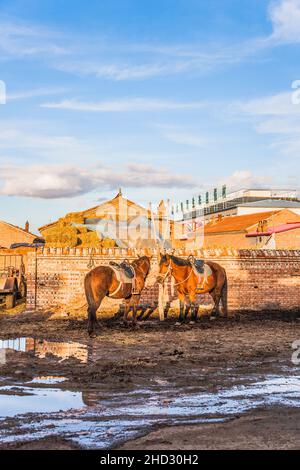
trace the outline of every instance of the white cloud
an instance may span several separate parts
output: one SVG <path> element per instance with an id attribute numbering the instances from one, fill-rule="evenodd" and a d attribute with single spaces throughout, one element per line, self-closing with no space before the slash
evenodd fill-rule
<path id="1" fill-rule="evenodd" d="M 8 166 L 1 167 L 0 194 L 12 196 L 14 195 L 28 197 L 52 198 L 59 197 L 71 197 L 85 193 L 93 189 L 91 177 L 87 172 L 81 169 L 79 173 L 76 168 L 65 166 L 57 166 L 49 167 L 42 165 L 37 165 L 28 167 Z"/>
<path id="2" fill-rule="evenodd" d="M 300 42 L 300 0 L 277 0 L 271 2 L 269 8 L 269 16 L 273 26 L 273 32 L 269 39 L 275 43 L 296 43 Z"/>
<path id="3" fill-rule="evenodd" d="M 7 101 L 11 101 L 27 99 L 35 97 L 40 97 L 65 93 L 67 90 L 64 88 L 34 88 L 36 89 L 25 90 L 7 94 Z"/>
<path id="4" fill-rule="evenodd" d="M 256 125 L 256 129 L 258 133 L 263 134 L 279 134 L 277 135 L 284 134 L 286 135 L 291 134 L 300 134 L 300 120 L 289 118 L 291 119 L 282 118 L 284 119 L 268 119 L 263 121 Z"/>
<path id="5" fill-rule="evenodd" d="M 73 151 L 81 149 L 82 152 L 86 143 L 80 141 L 73 137 L 69 136 L 61 136 L 45 134 L 41 132 L 37 133 L 32 133 L 32 127 L 34 127 L 34 123 L 31 123 L 31 126 L 26 126 L 26 124 L 12 123 L 7 123 L 0 120 L 0 149 L 25 149 L 43 151 Z"/>
<path id="6" fill-rule="evenodd" d="M 122 52 L 122 46 L 119 46 L 119 55 L 115 60 L 107 59 L 105 55 L 99 59 L 98 57 L 88 61 L 84 59 L 70 60 L 66 60 L 55 63 L 55 68 L 62 71 L 72 73 L 83 76 L 90 75 L 100 78 L 110 79 L 115 81 L 136 80 L 141 80 L 163 76 L 177 75 L 185 72 L 190 73 L 205 73 L 217 67 L 237 63 L 247 56 L 253 54 L 253 47 L 247 44 L 243 45 L 235 45 L 216 50 L 210 46 L 211 53 L 203 53 L 200 48 L 194 46 L 190 46 L 186 48 L 174 47 L 159 47 L 151 49 L 147 44 L 138 47 L 139 52 L 144 51 L 142 62 L 131 54 L 135 51 L 137 46 L 129 45 L 126 51 L 126 59 L 124 60 L 125 51 Z"/>
<path id="7" fill-rule="evenodd" d="M 201 148 L 205 148 L 207 144 L 207 139 L 204 138 L 198 134 L 189 132 L 187 132 L 177 129 L 171 129 L 164 132 L 163 133 L 163 137 L 167 140 L 174 143 L 187 146 Z"/>
<path id="8" fill-rule="evenodd" d="M 219 184 L 226 184 L 229 191 L 237 191 L 243 189 L 255 189 L 264 188 L 271 184 L 272 184 L 272 179 L 267 176 L 262 176 L 254 175 L 251 171 L 247 170 L 237 170 L 231 175 L 225 179 L 222 179 Z"/>
<path id="9" fill-rule="evenodd" d="M 77 111 L 104 112 L 116 112 L 139 111 L 152 111 L 173 110 L 196 109 L 203 108 L 204 104 L 203 102 L 180 102 L 157 99 L 137 98 L 133 98 L 129 99 L 125 99 L 112 101 L 92 102 L 83 102 L 75 100 L 66 100 L 54 103 L 45 103 L 41 105 L 42 107 L 56 109 L 61 109 Z"/>
<path id="10" fill-rule="evenodd" d="M 292 99 L 292 90 L 289 92 L 284 92 L 269 96 L 259 98 L 245 102 L 236 103 L 230 108 L 234 111 L 244 113 L 250 116 L 289 116 L 294 115 L 300 117 L 300 105 L 293 104 Z"/>
<path id="11" fill-rule="evenodd" d="M 88 36 L 82 36 L 51 30 L 42 26 L 24 23 L 16 20 L 8 22 L 0 19 L 0 60 L 11 58 L 22 58 L 36 56 L 42 60 L 52 58 L 47 64 L 56 69 L 81 75 L 92 75 L 96 77 L 117 81 L 128 80 L 142 80 L 162 76 L 174 75 L 182 73 L 205 73 L 213 69 L 235 64 L 255 56 L 258 52 L 284 44 L 300 42 L 300 0 L 277 0 L 269 2 L 268 15 L 273 31 L 267 36 L 250 38 L 244 41 L 223 46 L 210 44 L 203 45 L 199 44 L 157 44 L 116 44 L 108 38 L 104 39 L 100 36 L 92 42 Z"/>
<path id="12" fill-rule="evenodd" d="M 206 44 L 205 49 L 200 45 L 172 45 L 132 44 L 122 45 L 110 44 L 111 56 L 117 50 L 118 56 L 115 61 L 106 59 L 106 55 L 102 53 L 102 58 L 96 57 L 88 61 L 80 59 L 56 63 L 55 67 L 61 70 L 82 75 L 93 75 L 97 77 L 118 81 L 125 80 L 147 79 L 160 76 L 175 75 L 182 73 L 205 73 L 213 69 L 229 65 L 237 64 L 265 50 L 286 44 L 300 43 L 300 0 L 273 0 L 269 4 L 266 14 L 271 23 L 272 31 L 269 35 L 251 38 L 247 40 L 223 46 Z M 144 61 L 137 63 L 136 53 L 142 55 Z M 122 58 L 126 55 L 126 61 Z M 109 46 L 105 47 L 109 51 Z"/>
<path id="13" fill-rule="evenodd" d="M 295 104 L 293 100 L 293 89 L 292 91 L 279 93 L 271 96 L 263 97 L 243 103 L 236 103 L 230 106 L 230 110 L 238 114 L 243 119 L 249 119 L 252 123 L 255 129 L 259 134 L 272 135 L 272 141 L 269 145 L 270 148 L 279 150 L 282 154 L 299 158 L 300 140 L 300 104 Z"/>
<path id="14" fill-rule="evenodd" d="M 183 69 L 179 64 L 177 65 L 153 63 L 145 64 L 126 64 L 122 65 L 111 63 L 104 64 L 100 61 L 95 60 L 94 62 L 86 62 L 84 61 L 59 63 L 56 68 L 62 71 L 83 75 L 93 75 L 96 77 L 109 79 L 117 81 L 133 80 L 146 79 L 162 75 L 170 74 L 173 68 L 173 73 L 177 73 Z"/>
<path id="15" fill-rule="evenodd" d="M 45 27 L 21 23 L 20 21 L 16 21 L 12 22 L 4 21 L 0 19 L 0 59 L 4 60 L 12 58 L 21 58 L 34 56 L 38 56 L 42 57 L 46 55 L 51 55 L 55 56 L 67 53 L 65 46 L 59 44 L 59 39 L 63 43 L 60 33 L 51 31 Z"/>
<path id="16" fill-rule="evenodd" d="M 32 161 L 39 161 L 69 162 L 71 157 L 73 161 L 82 161 L 82 157 L 86 160 L 91 159 L 93 162 L 101 152 L 109 151 L 108 147 L 102 142 L 94 141 L 90 139 L 86 140 L 65 134 L 58 134 L 59 130 L 55 129 L 49 130 L 49 124 L 41 121 L 32 121 L 0 120 L 0 161 L 14 161 L 26 158 Z"/>
<path id="17" fill-rule="evenodd" d="M 56 198 L 74 197 L 88 193 L 97 188 L 113 189 L 123 186 L 130 188 L 191 188 L 196 187 L 197 183 L 191 176 L 179 174 L 175 174 L 164 168 L 156 168 L 152 166 L 136 164 L 133 163 L 121 170 L 107 167 L 101 167 L 86 169 L 68 165 L 35 165 L 27 166 L 8 165 L 0 167 L 0 194 L 4 195 L 43 198 L 47 199 Z"/>

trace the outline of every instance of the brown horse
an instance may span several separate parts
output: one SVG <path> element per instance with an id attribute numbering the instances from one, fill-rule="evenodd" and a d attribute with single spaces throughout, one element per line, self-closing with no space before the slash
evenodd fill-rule
<path id="1" fill-rule="evenodd" d="M 197 294 L 203 294 L 208 293 L 212 296 L 214 303 L 214 307 L 211 313 L 213 317 L 220 315 L 219 305 L 222 299 L 223 314 L 226 318 L 228 313 L 227 302 L 227 278 L 225 269 L 218 264 L 207 260 L 203 265 L 204 270 L 203 274 L 198 274 L 189 259 L 182 259 L 168 254 L 160 255 L 159 274 L 156 281 L 163 284 L 170 274 L 174 277 L 180 303 L 180 311 L 179 322 L 184 321 L 184 308 L 187 297 L 190 303 L 186 308 L 186 316 L 190 308 L 192 312 L 192 319 L 196 321 L 198 310 L 196 304 L 196 300 Z"/>
<path id="2" fill-rule="evenodd" d="M 144 256 L 132 262 L 131 266 L 134 274 L 134 288 L 132 283 L 128 282 L 122 282 L 118 277 L 115 270 L 109 266 L 99 266 L 90 271 L 86 276 L 84 282 L 85 290 L 88 306 L 88 332 L 91 336 L 95 328 L 95 324 L 97 320 L 96 313 L 100 306 L 103 300 L 106 296 L 115 299 L 125 299 L 125 304 L 124 321 L 127 325 L 127 316 L 131 307 L 133 311 L 133 324 L 136 324 L 136 313 L 142 291 L 145 285 L 145 282 L 150 270 L 150 258 Z"/>

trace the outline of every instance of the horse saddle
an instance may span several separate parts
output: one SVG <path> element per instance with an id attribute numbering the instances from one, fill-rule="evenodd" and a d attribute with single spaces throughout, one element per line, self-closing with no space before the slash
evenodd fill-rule
<path id="1" fill-rule="evenodd" d="M 130 279 L 133 279 L 135 276 L 134 268 L 132 267 L 128 261 L 125 260 L 120 263 L 119 263 L 112 261 L 109 264 L 117 270 L 119 271 L 123 271 L 126 277 Z"/>
<path id="2" fill-rule="evenodd" d="M 213 275 L 212 270 L 208 264 L 206 264 L 204 260 L 199 259 L 195 259 L 192 255 L 189 259 L 189 261 L 193 270 L 194 274 L 196 275 L 198 279 L 197 288 L 198 291 L 204 290 L 204 287 L 207 282 L 209 277 Z"/>
<path id="3" fill-rule="evenodd" d="M 140 294 L 136 280 L 136 276 L 135 271 L 132 265 L 126 260 L 122 261 L 124 262 L 118 263 L 111 261 L 109 264 L 110 266 L 114 271 L 118 281 L 120 283 L 118 288 L 117 293 L 123 284 L 131 284 L 131 293 L 132 295 L 136 294 Z"/>
<path id="4" fill-rule="evenodd" d="M 204 260 L 196 259 L 195 262 L 195 267 L 196 271 L 200 274 L 203 274 L 205 269 L 205 265 Z"/>
<path id="5" fill-rule="evenodd" d="M 203 274 L 204 272 L 205 263 L 204 260 L 200 259 L 196 259 L 192 256 L 191 255 L 188 259 L 188 260 L 192 267 L 195 273 Z"/>

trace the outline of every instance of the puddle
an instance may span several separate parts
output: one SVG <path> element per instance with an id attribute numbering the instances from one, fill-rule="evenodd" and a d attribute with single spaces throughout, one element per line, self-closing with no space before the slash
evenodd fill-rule
<path id="1" fill-rule="evenodd" d="M 28 383 L 31 384 L 40 384 L 51 385 L 59 383 L 61 383 L 67 380 L 65 377 L 43 376 L 39 377 L 36 377 Z"/>
<path id="2" fill-rule="evenodd" d="M 72 342 L 58 342 L 26 337 L 28 338 L 18 338 L 6 340 L 0 340 L 0 351 L 2 354 L 0 363 L 5 364 L 5 353 L 11 350 L 15 351 L 19 351 L 27 353 L 31 353 L 40 358 L 44 358 L 49 354 L 59 358 L 62 360 L 66 360 L 72 358 L 78 359 L 81 363 L 87 363 L 88 359 L 88 350 L 87 346 L 80 343 Z"/>
<path id="3" fill-rule="evenodd" d="M 0 388 L 0 417 L 10 417 L 27 413 L 49 413 L 68 410 L 72 408 L 76 409 L 83 406 L 82 397 L 81 393 L 48 388 L 43 389 L 20 386 L 5 386 Z"/>
<path id="4" fill-rule="evenodd" d="M 17 339 L 0 340 L 0 350 L 12 350 L 25 352 L 27 351 L 26 346 L 26 340 L 29 338 L 15 338 Z"/>
<path id="5" fill-rule="evenodd" d="M 12 387 L 0 387 L 0 442 L 35 439 L 53 435 L 60 435 L 89 448 L 107 448 L 120 442 L 136 437 L 153 425 L 188 424 L 220 421 L 256 408 L 278 405 L 283 406 L 300 407 L 300 376 L 289 376 L 269 375 L 263 380 L 252 381 L 245 385 L 236 385 L 210 393 L 187 388 L 176 389 L 169 384 L 162 390 L 154 387 L 150 389 L 137 389 L 132 392 L 118 392 L 113 394 L 97 390 L 83 390 L 81 394 L 54 388 L 38 388 L 26 386 Z M 29 394 L 25 396 L 5 395 L 14 391 Z M 4 418 L 18 415 L 13 424 Z M 34 413 L 28 417 L 29 412 Z"/>

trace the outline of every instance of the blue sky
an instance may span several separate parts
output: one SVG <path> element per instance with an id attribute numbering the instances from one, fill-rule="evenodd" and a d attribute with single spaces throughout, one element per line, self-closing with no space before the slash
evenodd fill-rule
<path id="1" fill-rule="evenodd" d="M 7 101 L 0 109 L 0 218 L 21 225 L 30 219 L 32 230 L 70 211 L 82 210 L 114 195 L 121 185 L 126 196 L 142 204 L 168 197 L 176 203 L 224 183 L 232 190 L 248 187 L 298 187 L 300 140 L 300 106 L 292 101 L 292 83 L 300 77 L 300 0 L 106 0 L 85 2 L 77 0 L 0 0 L 0 80 L 6 83 Z"/>

